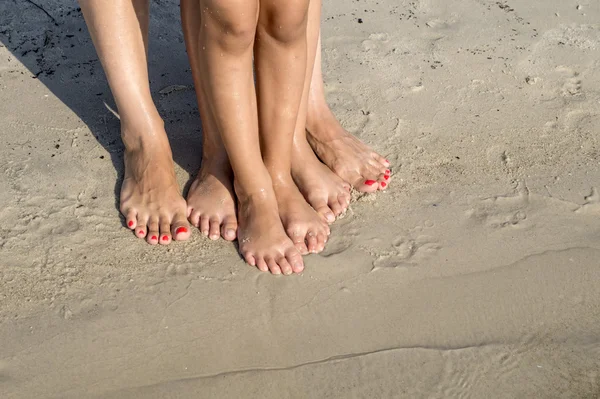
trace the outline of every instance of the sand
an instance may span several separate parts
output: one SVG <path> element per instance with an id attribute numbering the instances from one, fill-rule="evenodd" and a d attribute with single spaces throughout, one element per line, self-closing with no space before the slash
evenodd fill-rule
<path id="1" fill-rule="evenodd" d="M 307 256 L 305 273 L 292 277 L 275 277 L 246 266 L 231 243 L 209 241 L 195 232 L 190 242 L 152 248 L 131 235 L 120 218 L 115 197 L 122 173 L 122 151 L 111 96 L 76 4 L 63 0 L 36 1 L 48 14 L 27 1 L 7 0 L 0 3 L 0 224 L 0 398 L 34 398 L 600 398 L 600 3 L 596 0 L 431 0 L 325 1 L 323 21 L 323 39 L 328 101 L 345 126 L 394 162 L 392 186 L 388 192 L 357 197 L 349 212 L 335 224 L 325 254 Z M 150 58 L 153 93 L 172 140 L 179 181 L 184 187 L 200 165 L 201 131 L 175 0 L 153 1 Z"/>

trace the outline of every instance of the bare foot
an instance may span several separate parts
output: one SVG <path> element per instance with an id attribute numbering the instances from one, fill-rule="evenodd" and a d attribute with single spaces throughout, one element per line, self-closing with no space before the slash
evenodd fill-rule
<path id="1" fill-rule="evenodd" d="M 200 170 L 188 193 L 187 199 L 188 209 L 188 218 L 191 224 L 199 228 L 201 232 L 212 240 L 216 240 L 221 236 L 228 241 L 234 241 L 237 235 L 237 222 L 233 189 L 232 184 L 232 172 L 225 152 L 223 160 L 210 159 L 205 153 Z"/>
<path id="2" fill-rule="evenodd" d="M 333 223 L 337 216 L 345 212 L 350 203 L 351 198 L 350 193 L 350 185 L 344 181 L 330 170 L 327 166 L 317 159 L 313 151 L 306 140 L 300 140 L 300 142 L 295 142 L 292 155 L 292 175 L 294 180 L 300 191 L 308 203 L 329 223 Z"/>
<path id="3" fill-rule="evenodd" d="M 123 132 L 125 147 L 125 175 L 120 194 L 120 210 L 125 217 L 127 226 L 134 231 L 137 237 L 146 239 L 149 244 L 168 244 L 173 240 L 187 240 L 190 236 L 190 230 L 186 215 L 186 204 L 180 193 L 174 170 L 171 150 L 164 129 L 158 128 L 154 134 L 145 134 L 149 139 L 131 140 L 134 135 Z"/>
<path id="4" fill-rule="evenodd" d="M 272 190 L 266 190 L 256 195 L 251 196 L 241 195 L 238 190 L 238 212 L 239 228 L 238 239 L 240 251 L 246 262 L 264 272 L 269 271 L 273 274 L 289 274 L 302 272 L 304 265 L 301 254 L 284 231 L 278 211 L 275 195 Z"/>
<path id="5" fill-rule="evenodd" d="M 387 188 L 390 181 L 390 163 L 385 159 L 344 129 L 340 124 L 327 106 L 323 105 L 317 110 L 309 109 L 307 120 L 307 139 L 317 156 L 334 172 L 345 181 L 349 183 L 356 189 L 363 192 L 372 192 Z"/>
<path id="6" fill-rule="evenodd" d="M 278 180 L 273 186 L 277 200 L 280 218 L 287 234 L 292 240 L 294 244 L 301 254 L 316 253 L 322 252 L 330 234 L 330 230 L 328 225 L 324 218 L 315 211 L 306 201 L 291 178 L 291 177 L 284 180 Z"/>

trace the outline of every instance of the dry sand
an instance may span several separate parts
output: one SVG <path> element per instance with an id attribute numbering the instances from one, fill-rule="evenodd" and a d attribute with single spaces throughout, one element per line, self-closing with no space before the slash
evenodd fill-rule
<path id="1" fill-rule="evenodd" d="M 122 171 L 117 121 L 104 104 L 114 104 L 76 4 L 62 0 L 37 0 L 50 16 L 25 0 L 2 0 L 0 6 L 0 112 L 2 143 L 0 158 L 0 398 L 327 398 L 600 398 L 600 2 L 596 0 L 433 0 L 325 1 L 323 22 L 324 56 L 329 102 L 345 126 L 394 161 L 394 181 L 388 192 L 356 199 L 346 217 L 336 223 L 326 253 L 307 257 L 304 274 L 287 278 L 261 274 L 241 261 L 233 244 L 210 242 L 195 233 L 191 242 L 151 248 L 123 227 L 114 199 Z M 172 139 L 181 185 L 185 185 L 200 163 L 201 130 L 175 0 L 153 1 L 151 57 L 152 89 Z"/>

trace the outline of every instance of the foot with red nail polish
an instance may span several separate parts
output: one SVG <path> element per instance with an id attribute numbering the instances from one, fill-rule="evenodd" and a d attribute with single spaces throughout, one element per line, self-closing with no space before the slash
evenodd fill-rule
<path id="1" fill-rule="evenodd" d="M 212 150 L 205 143 L 202 164 L 197 176 L 191 186 L 187 196 L 188 212 L 188 219 L 192 225 L 198 227 L 202 234 L 215 241 L 221 237 L 229 242 L 236 239 L 238 226 L 236 214 L 235 197 L 232 184 L 233 174 L 225 150 L 216 149 Z"/>
<path id="2" fill-rule="evenodd" d="M 334 172 L 345 181 L 349 183 L 357 190 L 363 192 L 373 192 L 383 188 L 378 184 L 369 185 L 364 183 L 371 180 L 380 181 L 389 169 L 390 163 L 385 159 L 343 128 L 325 103 L 320 104 L 316 103 L 309 103 L 309 110 L 307 118 L 307 138 L 316 155 Z"/>
<path id="3" fill-rule="evenodd" d="M 350 185 L 342 180 L 317 158 L 306 140 L 302 139 L 295 142 L 292 152 L 292 176 L 298 188 L 306 200 L 323 218 L 329 224 L 333 223 L 337 217 L 344 213 L 348 207 L 351 199 L 350 190 Z"/>
<path id="4" fill-rule="evenodd" d="M 149 244 L 169 244 L 172 239 L 179 240 L 184 240 L 190 237 L 189 224 L 186 217 L 186 204 L 181 195 L 175 175 L 171 151 L 162 121 L 157 121 L 154 125 L 140 131 L 128 127 L 126 122 L 122 121 L 122 135 L 126 150 L 124 155 L 125 167 L 125 173 L 120 196 L 120 210 L 126 218 L 126 224 L 140 238 L 145 238 Z M 167 240 L 158 240 L 158 236 L 166 236 Z"/>

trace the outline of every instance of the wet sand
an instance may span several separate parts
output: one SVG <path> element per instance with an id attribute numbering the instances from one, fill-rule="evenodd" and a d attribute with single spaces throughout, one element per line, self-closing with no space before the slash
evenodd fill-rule
<path id="1" fill-rule="evenodd" d="M 345 126 L 393 162 L 393 182 L 388 192 L 356 197 L 348 213 L 334 225 L 326 252 L 306 257 L 306 271 L 297 277 L 275 277 L 246 266 L 231 243 L 209 241 L 195 232 L 190 242 L 150 248 L 124 228 L 115 200 L 122 174 L 122 149 L 113 102 L 77 5 L 61 0 L 37 1 L 49 14 L 27 2 L 0 3 L 0 118 L 3 143 L 0 155 L 0 398 L 230 398 L 249 397 L 280 398 L 600 398 L 600 4 L 596 1 L 387 0 L 352 3 L 335 0 L 324 5 L 323 40 L 328 101 Z M 150 59 L 153 94 L 169 131 L 181 186 L 185 186 L 199 166 L 202 134 L 175 1 L 165 0 L 152 4 Z"/>

